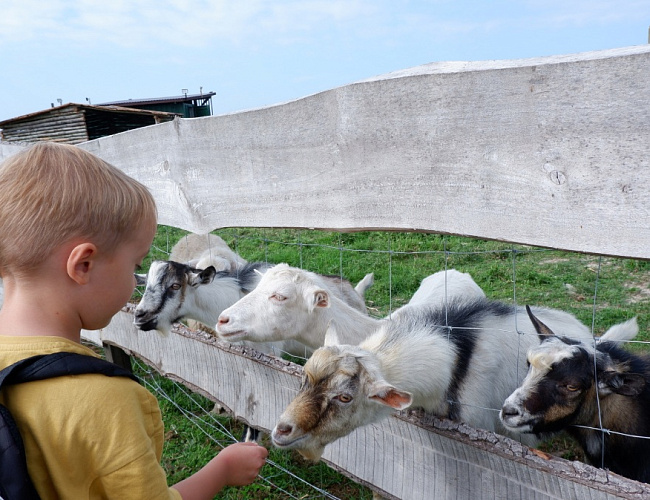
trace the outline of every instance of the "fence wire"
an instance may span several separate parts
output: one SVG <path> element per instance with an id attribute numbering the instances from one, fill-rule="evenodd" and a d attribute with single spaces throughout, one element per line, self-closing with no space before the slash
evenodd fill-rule
<path id="1" fill-rule="evenodd" d="M 360 278 L 366 272 L 375 272 L 375 285 L 367 292 L 366 299 L 370 315 L 378 318 L 390 316 L 393 311 L 405 303 L 421 279 L 434 272 L 455 268 L 471 274 L 490 298 L 505 301 L 517 305 L 534 305 L 552 307 L 571 312 L 590 327 L 595 339 L 613 324 L 638 316 L 641 332 L 650 308 L 650 266 L 644 262 L 567 253 L 554 250 L 436 235 L 420 235 L 403 238 L 400 233 L 387 233 L 375 240 L 370 232 L 363 239 L 341 233 L 331 233 L 327 242 L 322 232 L 294 230 L 249 230 L 231 229 L 218 232 L 237 254 L 248 260 L 262 260 L 273 263 L 286 262 L 294 266 L 325 274 L 336 274 L 342 278 Z M 296 473 L 269 459 L 270 471 L 261 478 L 265 485 L 279 492 L 279 498 L 339 498 L 318 485 L 299 477 L 303 470 Z M 214 444 L 221 446 L 235 441 L 236 437 L 213 413 L 177 407 Z M 178 239 L 178 233 L 170 234 L 171 228 L 162 228 L 151 258 L 166 260 L 172 246 Z M 156 395 L 176 405 L 173 396 L 165 392 L 147 367 L 141 366 L 143 381 Z M 278 475 L 284 475 L 307 486 L 311 492 L 292 493 L 277 484 Z M 648 341 L 641 339 L 627 341 L 635 352 L 647 349 Z M 601 424 L 597 429 L 604 434 L 612 433 L 630 436 L 605 429 Z M 369 498 L 369 490 L 360 490 L 358 498 Z M 410 281 L 410 289 L 399 282 L 405 277 Z M 306 360 L 293 356 L 288 358 L 301 364 Z M 191 393 L 182 388 L 183 396 L 191 399 Z M 501 408 L 482 408 L 490 412 L 499 412 Z M 336 255 L 325 258 L 323 252 Z M 359 239 L 367 246 L 360 248 Z M 515 332 L 522 334 L 515 324 Z"/>
<path id="2" fill-rule="evenodd" d="M 162 377 L 152 368 L 137 358 L 133 358 L 134 370 L 143 385 L 159 399 L 167 402 L 180 413 L 197 429 L 219 450 L 238 441 L 239 437 L 234 434 L 231 422 L 207 408 L 205 402 L 201 401 L 202 397 L 192 392 L 180 383 L 170 381 L 166 384 L 161 383 Z M 259 477 L 262 483 L 273 490 L 275 494 L 281 494 L 282 498 L 301 499 L 315 499 L 324 498 L 336 500 L 338 497 L 303 479 L 279 463 L 269 458 Z M 278 476 L 283 476 L 283 483 L 299 483 L 303 487 L 298 494 L 277 483 Z M 231 498 L 232 492 L 227 492 L 218 498 Z M 304 490 L 312 490 L 308 495 Z"/>

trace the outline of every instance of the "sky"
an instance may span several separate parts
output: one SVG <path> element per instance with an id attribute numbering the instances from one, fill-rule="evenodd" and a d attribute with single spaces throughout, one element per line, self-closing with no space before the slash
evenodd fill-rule
<path id="1" fill-rule="evenodd" d="M 525 58 L 618 48 L 649 43 L 650 0 L 278 0 L 0 0 L 0 121 L 49 108 L 52 103 L 101 103 L 119 100 L 177 96 L 186 88 L 189 94 L 214 91 L 213 114 L 218 115 L 282 103 L 389 72 L 440 61 L 469 61 Z"/>

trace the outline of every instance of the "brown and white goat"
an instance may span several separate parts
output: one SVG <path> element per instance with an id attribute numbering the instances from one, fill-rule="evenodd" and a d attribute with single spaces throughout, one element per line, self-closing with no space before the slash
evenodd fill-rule
<path id="1" fill-rule="evenodd" d="M 564 430 L 577 439 L 590 463 L 639 481 L 650 482 L 650 358 L 631 353 L 618 346 L 621 340 L 630 340 L 638 330 L 636 318 L 612 328 L 597 342 L 580 342 L 565 338 L 561 329 L 550 328 L 530 313 L 542 343 L 528 352 L 529 372 L 521 385 L 506 399 L 500 414 L 503 424 L 512 431 L 542 435 Z"/>
<path id="2" fill-rule="evenodd" d="M 338 345 L 336 340 L 315 351 L 305 365 L 302 385 L 297 395 L 280 417 L 272 433 L 273 444 L 281 448 L 294 448 L 310 460 L 318 460 L 326 445 L 348 434 L 357 428 L 383 419 L 395 411 L 417 406 L 432 414 L 465 422 L 472 426 L 498 432 L 506 432 L 498 418 L 499 407 L 526 374 L 525 355 L 529 347 L 540 342 L 524 309 L 482 298 L 455 297 L 446 304 L 405 306 L 392 315 L 392 319 L 383 321 L 376 332 L 358 345 Z M 572 337 L 587 340 L 592 338 L 590 331 L 571 314 L 553 309 L 535 308 L 536 312 L 549 323 L 570 333 Z M 523 439 L 528 445 L 536 440 L 533 436 Z"/>

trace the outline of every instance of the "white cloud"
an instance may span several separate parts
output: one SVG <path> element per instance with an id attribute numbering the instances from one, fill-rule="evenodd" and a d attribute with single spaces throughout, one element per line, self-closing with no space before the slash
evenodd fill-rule
<path id="1" fill-rule="evenodd" d="M 538 26 L 543 25 L 550 28 L 565 27 L 579 27 L 589 24 L 599 25 L 615 22 L 635 20 L 641 17 L 647 17 L 650 13 L 650 5 L 647 0 L 620 0 L 616 1 L 606 0 L 575 0 L 571 1 L 561 0 L 530 0 L 525 3 L 534 16 L 530 19 Z"/>
<path id="2" fill-rule="evenodd" d="M 571 2 L 564 0 L 530 0 L 523 2 L 511 0 L 488 2 L 481 0 L 461 2 L 444 0 L 429 1 L 397 0 L 77 0 L 5 0 L 0 18 L 0 47 L 27 42 L 42 43 L 71 41 L 85 47 L 108 46 L 127 48 L 202 48 L 218 44 L 257 45 L 288 44 L 316 40 L 325 33 L 332 37 L 341 36 L 398 40 L 418 33 L 424 37 L 441 39 L 450 36 L 505 29 L 511 26 L 552 29 L 633 19 L 649 14 L 648 0 L 578 0 Z"/>
<path id="3" fill-rule="evenodd" d="M 60 0 L 45 1 L 41 0 L 25 0 L 18 2 L 5 2 L 2 6 L 2 16 L 0 16 L 0 40 L 11 40 L 17 42 L 28 40 L 57 29 L 57 17 L 64 8 L 64 6 Z"/>
<path id="4" fill-rule="evenodd" d="M 124 47 L 153 46 L 161 42 L 182 47 L 203 46 L 212 41 L 219 40 L 237 43 L 264 37 L 280 39 L 291 33 L 300 32 L 304 34 L 343 23 L 353 23 L 362 20 L 364 15 L 374 10 L 374 4 L 369 0 L 329 0 L 297 1 L 249 0 L 244 1 L 216 0 L 115 0 L 108 1 L 80 0 L 73 3 L 65 0 L 23 0 L 8 7 L 3 6 L 0 18 L 0 44 L 35 40 L 46 41 L 50 39 L 75 41 L 82 44 L 109 43 Z"/>

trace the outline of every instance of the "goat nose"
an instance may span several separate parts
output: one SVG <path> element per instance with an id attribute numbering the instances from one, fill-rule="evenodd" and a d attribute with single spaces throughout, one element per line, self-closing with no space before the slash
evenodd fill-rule
<path id="1" fill-rule="evenodd" d="M 292 425 L 284 423 L 279 423 L 276 427 L 275 432 L 276 430 L 276 434 L 281 435 L 288 435 L 292 433 L 293 429 Z"/>
<path id="2" fill-rule="evenodd" d="M 228 316 L 220 315 L 218 319 L 218 325 L 223 325 L 228 324 L 229 320 L 229 318 Z"/>
<path id="3" fill-rule="evenodd" d="M 517 416 L 520 414 L 519 409 L 515 406 L 511 404 L 507 404 L 502 407 L 501 412 L 502 416 L 507 417 L 512 417 Z"/>

